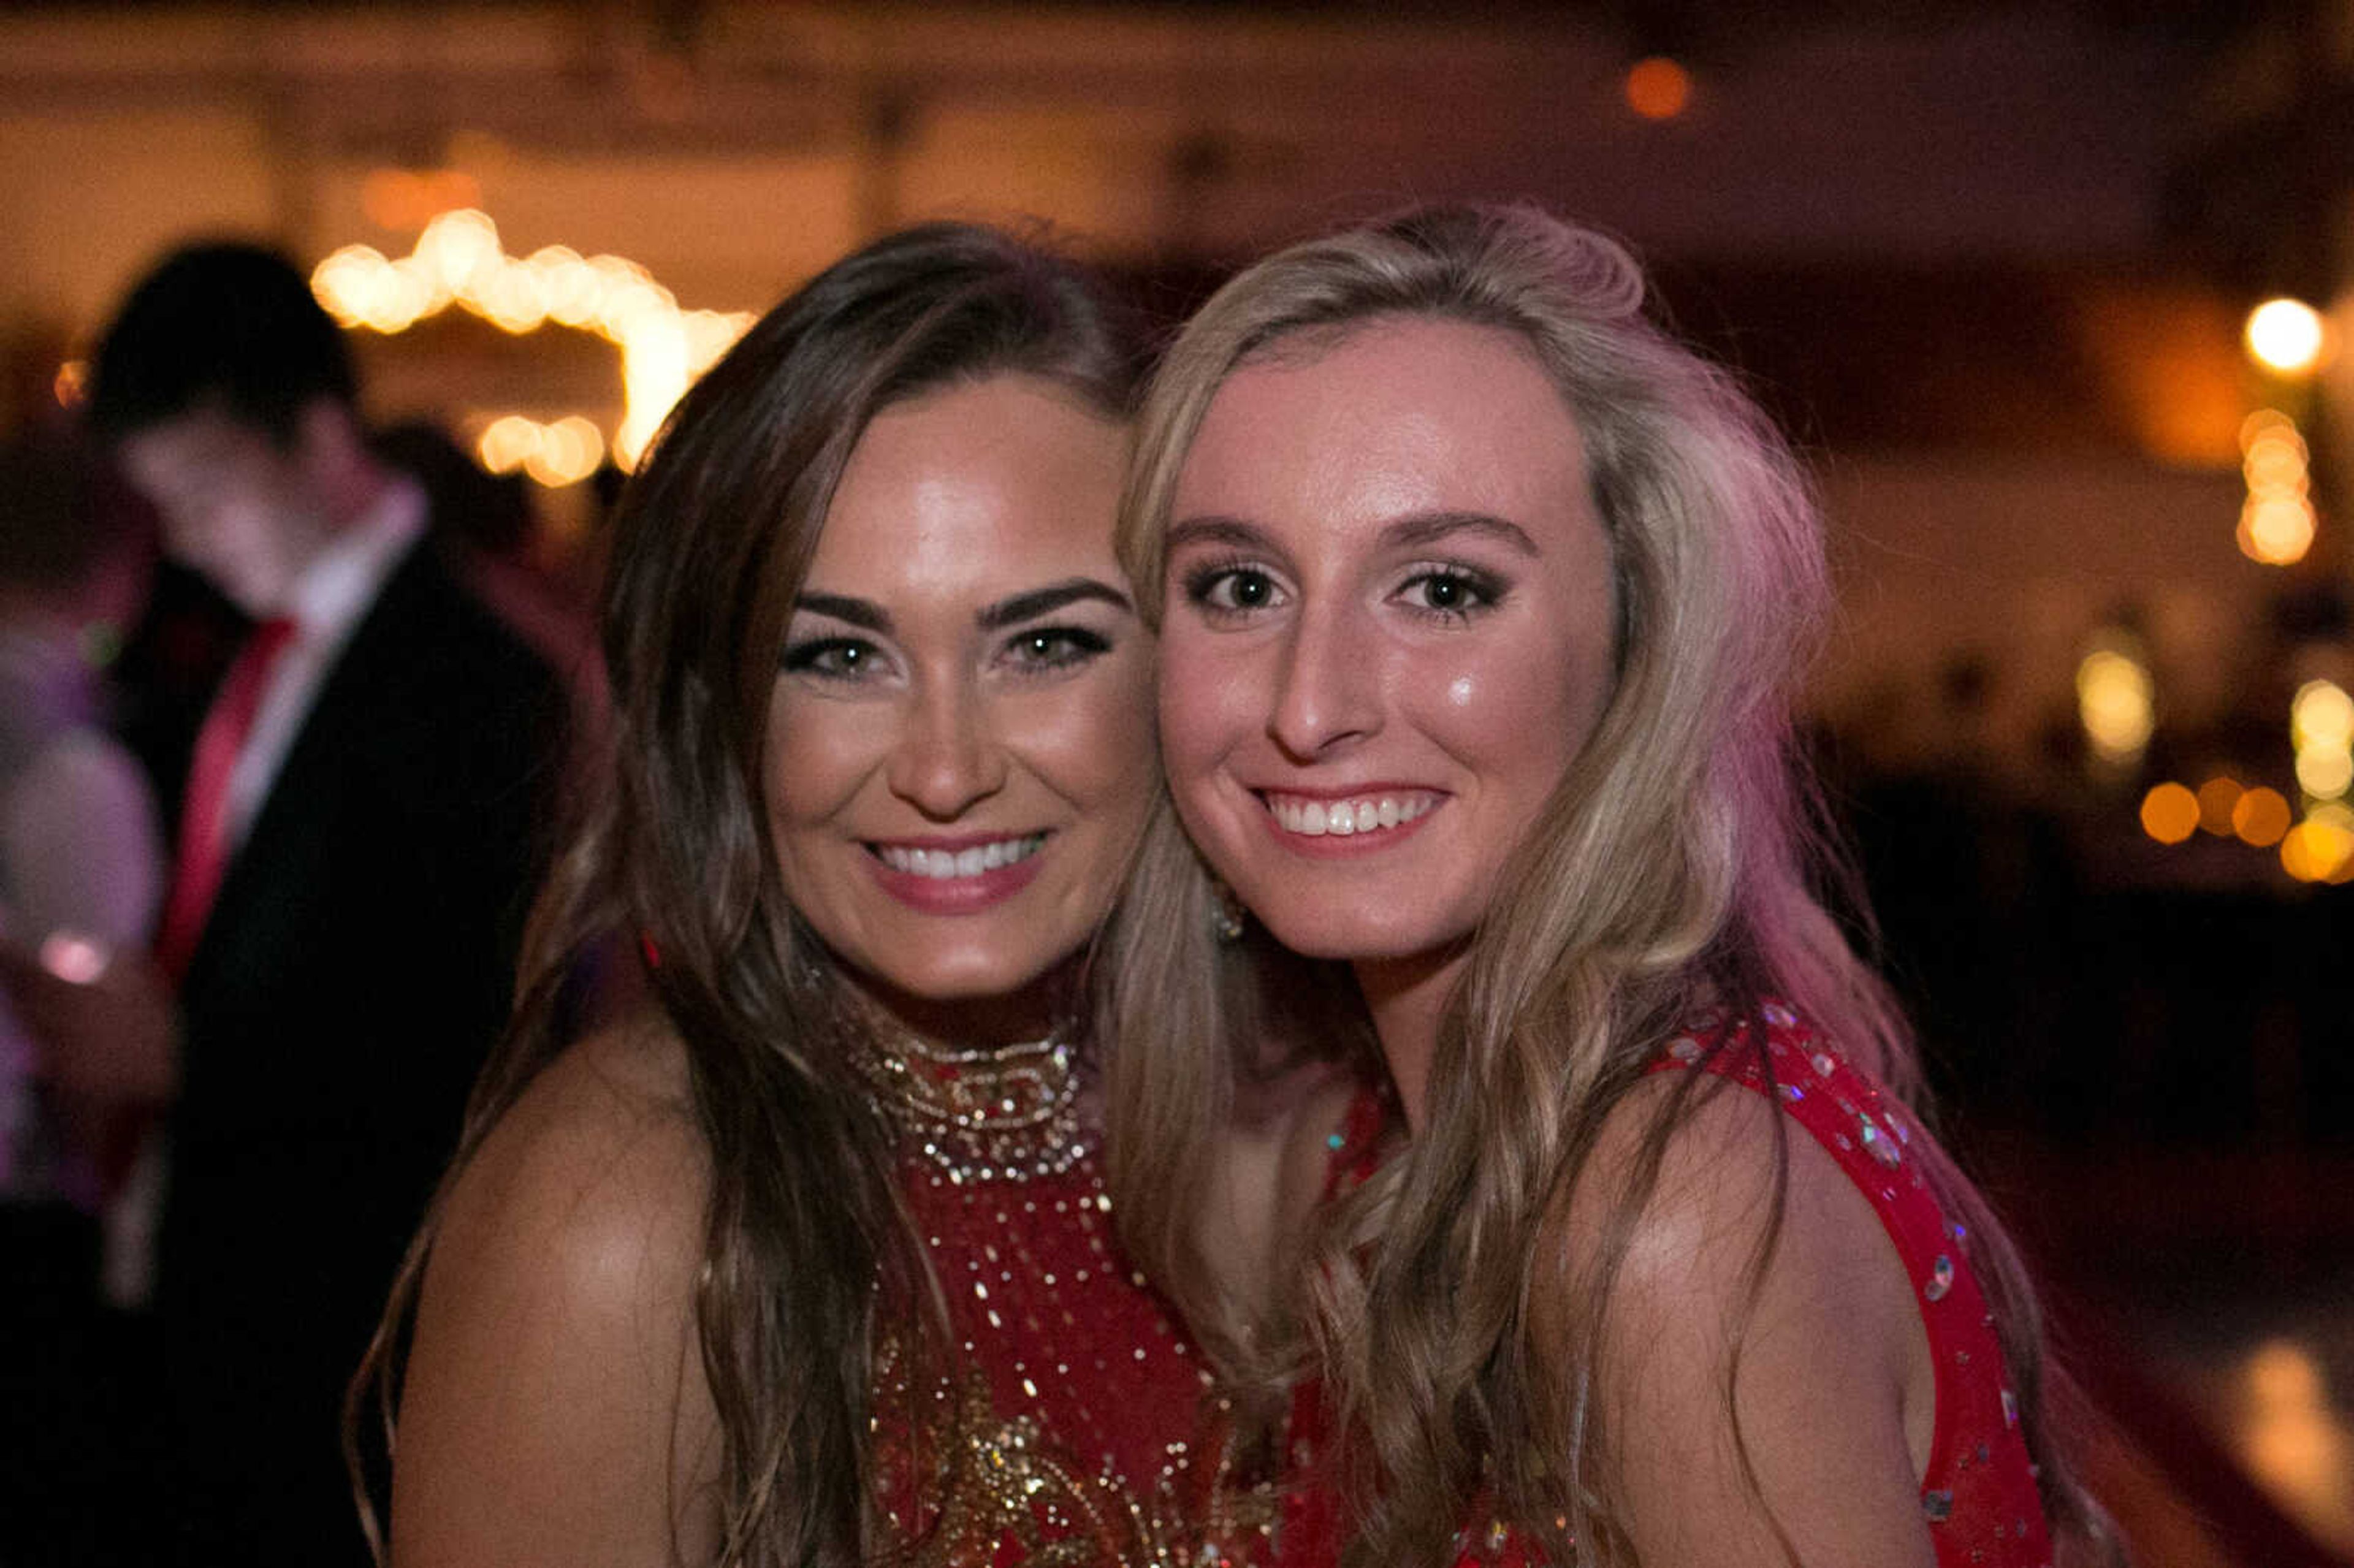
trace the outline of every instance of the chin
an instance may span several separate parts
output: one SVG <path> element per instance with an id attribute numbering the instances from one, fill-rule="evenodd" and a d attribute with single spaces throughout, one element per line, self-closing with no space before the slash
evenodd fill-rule
<path id="1" fill-rule="evenodd" d="M 976 958 L 972 960 L 929 964 L 918 970 L 876 973 L 881 982 L 910 998 L 928 1002 L 988 1001 L 1013 996 L 1039 982 L 1048 966 Z"/>
<path id="2" fill-rule="evenodd" d="M 1276 910 L 1257 917 L 1269 934 L 1286 948 L 1306 958 L 1354 963 L 1393 961 L 1438 950 L 1449 945 L 1449 937 L 1420 922 L 1406 924 L 1380 916 L 1371 908 L 1359 907 L 1342 911 Z"/>

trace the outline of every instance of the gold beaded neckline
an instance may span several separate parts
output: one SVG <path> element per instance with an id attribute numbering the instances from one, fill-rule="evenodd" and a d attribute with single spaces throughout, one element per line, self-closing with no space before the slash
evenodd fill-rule
<path id="1" fill-rule="evenodd" d="M 855 1064 L 875 1109 L 929 1162 L 939 1167 L 953 1182 L 1015 1181 L 1066 1173 L 1089 1152 L 1079 1118 L 1080 1073 L 1077 1052 L 1056 1033 L 1043 1039 L 989 1049 L 951 1050 L 903 1033 L 854 1054 Z"/>

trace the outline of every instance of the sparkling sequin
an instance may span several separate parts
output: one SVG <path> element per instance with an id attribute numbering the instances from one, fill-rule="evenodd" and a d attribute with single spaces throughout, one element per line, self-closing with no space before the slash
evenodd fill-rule
<path id="1" fill-rule="evenodd" d="M 1076 1051 L 1056 1035 L 1045 1039 L 983 1050 L 950 1050 L 909 1036 L 881 1043 L 851 1056 L 877 1111 L 955 1185 L 1017 1182 L 1066 1172 L 1090 1151 L 1079 1121 L 1081 1075 Z"/>
<path id="2" fill-rule="evenodd" d="M 1931 1275 L 1921 1288 L 1925 1299 L 1932 1303 L 1943 1300 L 1952 1287 L 1955 1278 L 1955 1267 L 1949 1256 L 1940 1253 L 1934 1260 Z"/>
<path id="3" fill-rule="evenodd" d="M 1924 1515 L 1933 1523 L 1941 1523 L 1949 1519 L 1953 1511 L 1954 1495 L 1950 1489 L 1936 1489 L 1923 1492 Z"/>
<path id="4" fill-rule="evenodd" d="M 2000 1404 L 2006 1428 L 2016 1428 L 2019 1419 L 2019 1406 L 2016 1393 L 2009 1387 L 2000 1390 Z"/>
<path id="5" fill-rule="evenodd" d="M 902 1190 L 938 1278 L 965 1280 L 971 1291 L 948 1293 L 956 1357 L 901 1338 L 923 1313 L 881 1308 L 872 1407 L 877 1516 L 892 1525 L 890 1559 L 915 1568 L 990 1568 L 1014 1562 L 1037 1568 L 1198 1568 L 1215 1562 L 1247 1568 L 1272 1561 L 1281 1435 L 1246 1427 L 1198 1362 L 1167 1304 L 1115 1251 L 1100 1171 L 1075 1118 L 1066 1133 L 1051 1113 L 1028 1128 L 956 1146 L 935 1126 L 901 1124 Z M 1043 1092 L 1035 1101 L 997 1092 L 986 1110 L 1013 1098 L 1034 1109 L 1055 1097 Z"/>
<path id="6" fill-rule="evenodd" d="M 1668 1047 L 1669 1054 L 1677 1061 L 1689 1064 L 1697 1061 L 1704 1053 L 1704 1048 L 1699 1041 L 1689 1035 L 1677 1037 Z"/>
<path id="7" fill-rule="evenodd" d="M 1865 1150 L 1882 1166 L 1893 1169 L 1902 1164 L 1903 1155 L 1895 1142 L 1883 1128 L 1868 1115 L 1859 1113 L 1857 1119 L 1860 1138 Z"/>

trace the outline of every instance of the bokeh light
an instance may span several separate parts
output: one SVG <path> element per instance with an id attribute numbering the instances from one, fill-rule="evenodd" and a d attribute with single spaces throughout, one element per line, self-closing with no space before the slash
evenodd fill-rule
<path id="1" fill-rule="evenodd" d="M 2278 791 L 2264 786 L 2245 791 L 2232 808 L 2231 821 L 2235 835 L 2253 847 L 2264 848 L 2280 842 L 2291 827 L 2295 817 L 2289 801 Z"/>
<path id="2" fill-rule="evenodd" d="M 1675 60 L 1660 55 L 1639 59 L 1628 71 L 1624 84 L 1625 98 L 1630 109 L 1641 118 L 1657 122 L 1676 118 L 1689 107 L 1693 87 L 1689 71 Z"/>
<path id="3" fill-rule="evenodd" d="M 2140 758 L 2154 727 L 2154 685 L 2147 669 L 2136 658 L 2115 648 L 2099 648 L 2088 654 L 2080 664 L 2076 679 L 2081 723 L 2098 757 L 2110 763 L 2126 763 Z"/>
<path id="4" fill-rule="evenodd" d="M 2140 821 L 2147 835 L 2165 844 L 2177 844 L 2188 840 L 2199 826 L 2200 812 L 2198 799 L 2189 788 L 2178 782 L 2168 781 L 2154 786 L 2145 796 L 2139 811 Z"/>
<path id="5" fill-rule="evenodd" d="M 566 247 L 549 245 L 524 259 L 505 255 L 493 219 L 477 208 L 459 207 L 431 217 L 410 255 L 395 260 L 363 244 L 343 247 L 317 264 L 311 283 L 323 306 L 344 326 L 396 334 L 455 303 L 510 334 L 535 331 L 550 322 L 595 333 L 620 350 L 624 413 L 609 448 L 615 461 L 631 468 L 676 399 L 753 323 L 750 313 L 682 312 L 674 296 L 637 263 L 612 255 L 584 257 Z M 493 420 L 479 445 L 485 465 L 501 473 L 522 469 L 544 485 L 572 484 L 605 460 L 610 444 L 590 421 L 575 415 L 552 426 Z"/>
<path id="6" fill-rule="evenodd" d="M 2337 802 L 2328 802 L 2317 806 L 2283 838 L 2280 847 L 2282 864 L 2291 876 L 2301 882 L 2342 884 L 2354 879 L 2354 811 Z"/>
<path id="7" fill-rule="evenodd" d="M 2211 777 L 2200 786 L 2196 795 L 2200 828 L 2216 836 L 2230 836 L 2234 832 L 2233 815 L 2244 792 L 2238 781 L 2227 776 Z"/>
<path id="8" fill-rule="evenodd" d="M 2299 301 L 2284 297 L 2266 301 L 2250 313 L 2243 335 L 2249 353 L 2263 366 L 2282 375 L 2307 374 L 2320 363 L 2327 343 L 2326 324 L 2316 309 Z"/>
<path id="9" fill-rule="evenodd" d="M 2301 560 L 2310 549 L 2317 529 L 2317 517 L 2309 502 L 2298 494 L 2266 493 L 2251 495 L 2243 507 L 2235 538 L 2243 554 L 2263 565 L 2287 566 Z"/>

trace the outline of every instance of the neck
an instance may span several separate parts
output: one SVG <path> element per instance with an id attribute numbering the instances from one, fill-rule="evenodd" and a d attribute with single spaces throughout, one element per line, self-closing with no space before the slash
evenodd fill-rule
<path id="1" fill-rule="evenodd" d="M 880 1022 L 939 1045 L 963 1049 L 990 1049 L 1043 1039 L 1072 1017 L 1078 991 L 1067 966 L 1012 994 L 991 997 L 930 999 L 895 990 L 868 976 L 846 974 L 852 991 L 875 1010 Z"/>
<path id="2" fill-rule="evenodd" d="M 1359 960 L 1353 967 L 1411 1133 L 1419 1136 L 1426 1125 L 1428 1078 L 1444 1013 L 1469 956 L 1468 944 L 1457 944 L 1436 951 L 1395 959 Z"/>

